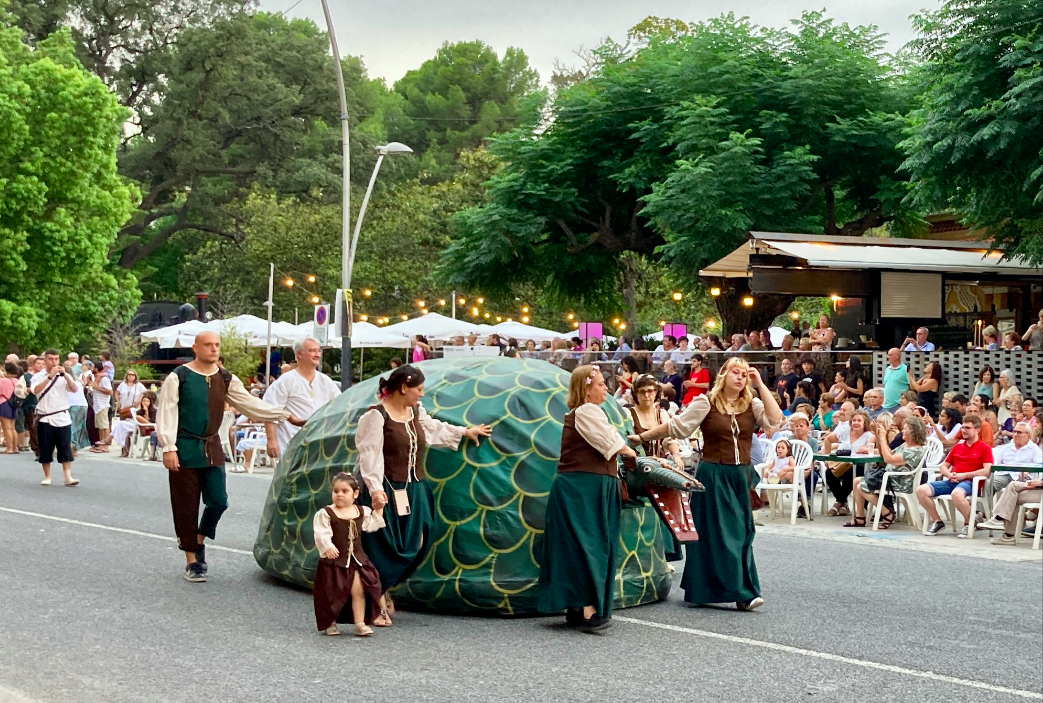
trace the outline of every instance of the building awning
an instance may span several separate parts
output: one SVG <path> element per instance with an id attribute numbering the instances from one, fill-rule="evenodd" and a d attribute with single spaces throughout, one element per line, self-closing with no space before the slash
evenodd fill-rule
<path id="1" fill-rule="evenodd" d="M 701 271 L 701 277 L 750 278 L 754 266 L 782 266 L 788 269 L 802 268 L 868 270 L 905 270 L 934 273 L 1021 276 L 1042 276 L 1043 268 L 1033 267 L 1017 259 L 1004 259 L 1001 252 L 990 252 L 979 243 L 917 239 L 859 238 L 759 232 L 752 232 L 748 241 L 731 253 Z M 776 264 L 771 257 L 780 257 Z"/>

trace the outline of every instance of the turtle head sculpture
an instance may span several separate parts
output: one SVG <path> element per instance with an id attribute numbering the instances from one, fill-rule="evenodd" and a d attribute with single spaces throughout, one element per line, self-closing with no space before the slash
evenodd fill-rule
<path id="1" fill-rule="evenodd" d="M 430 546 L 412 575 L 392 591 L 397 605 L 448 612 L 536 613 L 540 552 L 546 504 L 558 459 L 570 374 L 545 361 L 499 357 L 429 360 L 421 364 L 426 378 L 423 405 L 432 416 L 458 425 L 491 424 L 493 436 L 477 445 L 466 440 L 457 451 L 429 448 L 424 459 L 426 480 L 433 484 L 435 524 Z M 330 478 L 340 471 L 354 472 L 357 456 L 354 438 L 358 420 L 376 402 L 377 378 L 359 384 L 316 412 L 288 446 L 274 476 L 254 548 L 255 559 L 264 570 L 281 579 L 310 588 L 318 559 L 311 532 L 312 516 L 330 502 Z M 616 607 L 627 607 L 665 599 L 672 578 L 664 557 L 664 544 L 677 544 L 659 507 L 642 500 L 629 500 L 622 513 L 619 552 L 623 555 L 616 572 Z M 627 419 L 611 399 L 603 405 L 611 422 L 625 434 Z M 677 474 L 662 478 L 675 488 L 685 489 Z M 646 488 L 652 476 L 643 476 L 638 482 Z"/>

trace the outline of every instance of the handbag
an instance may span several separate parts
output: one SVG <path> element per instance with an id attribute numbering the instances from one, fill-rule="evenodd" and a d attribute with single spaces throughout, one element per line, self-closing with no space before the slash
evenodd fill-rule
<path id="1" fill-rule="evenodd" d="M 879 492 L 882 484 L 883 477 L 888 467 L 875 464 L 867 466 L 862 482 L 868 492 Z"/>

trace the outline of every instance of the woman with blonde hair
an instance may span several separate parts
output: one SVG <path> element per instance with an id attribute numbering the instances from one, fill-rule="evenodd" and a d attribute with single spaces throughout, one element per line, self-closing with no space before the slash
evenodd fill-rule
<path id="1" fill-rule="evenodd" d="M 607 395 L 607 386 L 600 370 L 595 366 L 581 365 L 571 375 L 557 473 L 552 483 L 547 503 L 539 580 L 539 609 L 544 612 L 566 611 L 566 622 L 590 632 L 603 629 L 611 625 L 615 561 L 619 542 L 619 523 L 622 504 L 617 473 L 616 455 L 634 458 L 637 453 L 628 446 L 601 406 Z"/>
<path id="2" fill-rule="evenodd" d="M 829 325 L 829 320 L 826 314 L 821 314 L 818 319 L 815 328 L 810 331 L 809 336 L 813 351 L 830 351 L 835 335 L 834 331 Z"/>
<path id="3" fill-rule="evenodd" d="M 763 604 L 752 547 L 755 531 L 749 492 L 756 474 L 749 454 L 756 425 L 770 433 L 783 423 L 782 411 L 757 371 L 740 358 L 731 358 L 724 363 L 710 393 L 696 398 L 684 410 L 657 427 L 631 436 L 630 442 L 637 444 L 667 437 L 684 438 L 701 428 L 704 442 L 703 455 L 697 476 L 706 491 L 691 493 L 691 511 L 700 539 L 687 544 L 687 557 L 681 585 L 687 602 L 701 604 L 735 602 L 739 610 L 751 610 Z"/>

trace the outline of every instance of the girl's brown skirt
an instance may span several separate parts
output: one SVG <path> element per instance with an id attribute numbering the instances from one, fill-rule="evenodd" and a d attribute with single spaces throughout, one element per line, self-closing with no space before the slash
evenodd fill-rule
<path id="1" fill-rule="evenodd" d="M 365 622 L 370 625 L 380 614 L 379 600 L 382 594 L 382 590 L 378 573 L 372 564 L 361 564 L 350 558 L 346 567 L 337 565 L 333 560 L 320 558 L 314 579 L 313 596 L 317 628 L 321 631 L 325 630 L 335 623 L 353 623 L 354 619 L 351 610 L 351 587 L 356 573 L 358 572 L 366 601 L 366 613 Z"/>

